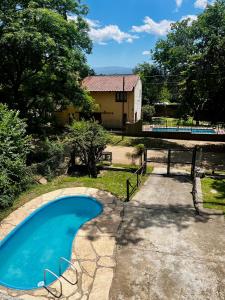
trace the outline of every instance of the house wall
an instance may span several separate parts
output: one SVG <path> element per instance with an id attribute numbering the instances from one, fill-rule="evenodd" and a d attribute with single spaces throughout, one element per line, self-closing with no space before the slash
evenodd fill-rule
<path id="1" fill-rule="evenodd" d="M 135 122 L 139 121 L 142 117 L 142 84 L 141 80 L 138 80 L 138 82 L 134 90 L 134 120 Z M 135 119 L 135 112 L 136 114 L 136 121 Z"/>
<path id="2" fill-rule="evenodd" d="M 101 113 L 102 119 L 102 125 L 107 128 L 121 128 L 122 123 L 122 119 L 123 111 L 127 116 L 127 122 L 134 122 L 134 93 L 132 92 L 128 92 L 127 95 L 127 102 L 116 102 L 116 93 L 114 92 L 90 92 L 91 95 L 99 106 L 99 112 Z"/>
<path id="3" fill-rule="evenodd" d="M 98 104 L 99 108 L 97 112 L 101 113 L 102 123 L 103 127 L 115 129 L 121 128 L 122 123 L 122 119 L 123 111 L 127 116 L 127 122 L 134 123 L 135 113 L 136 111 L 138 115 L 139 117 L 141 108 L 139 108 L 140 104 L 140 100 L 137 95 L 139 95 L 140 87 L 133 92 L 127 92 L 127 102 L 124 102 L 124 109 L 122 102 L 116 102 L 116 92 L 90 92 L 90 94 L 95 100 L 96 104 Z M 77 120 L 79 120 L 79 113 L 74 106 L 70 106 L 62 112 L 56 112 L 55 114 L 58 125 L 63 126 L 69 122 L 70 118 L 70 113 Z M 136 92 L 136 109 L 134 112 L 134 96 Z"/>

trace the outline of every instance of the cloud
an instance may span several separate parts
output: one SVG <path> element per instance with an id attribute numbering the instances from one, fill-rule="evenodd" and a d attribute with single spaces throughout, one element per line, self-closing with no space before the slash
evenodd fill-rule
<path id="1" fill-rule="evenodd" d="M 144 25 L 138 26 L 132 26 L 132 32 L 140 33 L 143 32 L 151 34 L 154 34 L 159 36 L 163 36 L 167 34 L 171 27 L 171 24 L 175 22 L 173 21 L 167 20 L 165 19 L 157 23 L 154 20 L 147 16 L 147 17 L 144 18 Z"/>
<path id="2" fill-rule="evenodd" d="M 144 51 L 143 50 L 142 55 L 150 55 L 150 51 Z"/>
<path id="3" fill-rule="evenodd" d="M 121 31 L 119 27 L 116 25 L 109 25 L 104 27 L 100 27 L 99 23 L 95 23 L 95 27 L 91 26 L 90 27 L 89 35 L 93 42 L 103 45 L 108 44 L 106 43 L 112 40 L 116 41 L 118 43 L 126 42 L 131 43 L 136 39 L 139 38 L 135 35 L 134 35 Z"/>
<path id="4" fill-rule="evenodd" d="M 183 16 L 180 20 L 181 21 L 188 19 L 189 19 L 188 25 L 190 26 L 192 23 L 192 22 L 197 20 L 197 15 L 185 15 L 187 16 Z"/>
<path id="5" fill-rule="evenodd" d="M 119 27 L 116 25 L 111 25 L 105 26 L 103 27 L 98 20 L 94 20 L 86 18 L 86 20 L 90 28 L 89 33 L 89 35 L 92 41 L 101 45 L 106 45 L 107 43 L 108 42 L 113 40 L 117 42 L 118 43 L 126 42 L 128 43 L 132 43 L 135 39 L 139 38 L 135 35 L 134 35 L 121 31 Z M 70 20 L 76 21 L 78 16 L 74 15 L 69 15 L 68 18 Z"/>
<path id="6" fill-rule="evenodd" d="M 132 26 L 132 32 L 138 33 L 142 33 L 142 32 L 159 36 L 163 36 L 167 34 L 170 31 L 171 27 L 172 24 L 176 22 L 174 21 L 173 21 L 165 19 L 160 21 L 161 22 L 156 22 L 152 19 L 150 17 L 146 16 L 144 19 L 144 25 L 138 26 Z M 186 15 L 181 18 L 180 21 L 187 19 L 191 19 L 190 20 L 187 25 L 191 25 L 193 21 L 197 20 L 197 16 L 195 15 Z"/>
<path id="7" fill-rule="evenodd" d="M 194 4 L 195 8 L 204 9 L 207 7 L 208 1 L 206 0 L 196 0 Z"/>
<path id="8" fill-rule="evenodd" d="M 97 20 L 93 20 L 86 18 L 86 20 L 90 28 L 99 28 L 100 26 L 100 22 Z"/>
<path id="9" fill-rule="evenodd" d="M 181 6 L 183 2 L 183 0 L 175 0 L 176 2 L 176 4 L 177 8 L 181 7 Z"/>

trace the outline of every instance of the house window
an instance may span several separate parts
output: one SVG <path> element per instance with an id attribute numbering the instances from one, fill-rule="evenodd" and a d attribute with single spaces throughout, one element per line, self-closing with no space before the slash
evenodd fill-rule
<path id="1" fill-rule="evenodd" d="M 116 92 L 116 102 L 127 102 L 127 92 Z"/>

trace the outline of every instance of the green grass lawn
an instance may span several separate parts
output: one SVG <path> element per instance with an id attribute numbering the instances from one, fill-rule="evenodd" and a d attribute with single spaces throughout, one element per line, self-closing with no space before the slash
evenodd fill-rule
<path id="1" fill-rule="evenodd" d="M 94 179 L 87 176 L 78 177 L 64 176 L 57 177 L 52 180 L 45 185 L 38 185 L 36 184 L 30 187 L 27 191 L 22 194 L 17 198 L 12 206 L 3 210 L 0 210 L 0 221 L 6 217 L 13 211 L 27 202 L 34 198 L 46 193 L 53 191 L 57 189 L 73 187 L 88 187 L 95 188 L 106 191 L 110 192 L 123 201 L 126 199 L 126 180 L 131 176 L 131 183 L 135 184 L 136 178 L 132 172 L 122 171 L 114 171 L 109 170 L 105 171 L 102 171 L 98 178 Z M 143 181 L 146 180 L 147 176 L 144 176 Z M 148 168 L 148 173 L 153 169 Z M 131 169 L 133 168 L 131 165 Z"/>
<path id="2" fill-rule="evenodd" d="M 210 208 L 212 209 L 223 210 L 225 214 L 225 179 L 215 179 L 206 177 L 201 180 L 202 186 L 203 197 L 204 205 L 205 208 Z"/>

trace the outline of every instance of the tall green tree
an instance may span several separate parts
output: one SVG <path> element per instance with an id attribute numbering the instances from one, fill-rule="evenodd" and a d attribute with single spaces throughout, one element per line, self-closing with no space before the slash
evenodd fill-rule
<path id="1" fill-rule="evenodd" d="M 212 122 L 225 121 L 225 51 L 225 0 L 216 0 L 214 4 L 207 7 L 203 13 L 199 15 L 196 21 L 190 23 L 190 20 L 184 20 L 173 25 L 171 31 L 167 36 L 165 40 L 160 40 L 156 45 L 153 57 L 160 66 L 176 84 L 178 95 L 181 105 L 183 115 L 190 114 L 194 116 L 196 120 L 202 119 L 209 120 Z"/>
<path id="2" fill-rule="evenodd" d="M 53 112 L 61 109 L 70 103 L 88 109 L 91 105 L 91 101 L 87 94 L 80 86 L 81 79 L 87 75 L 89 71 L 86 61 L 85 54 L 91 51 L 91 42 L 88 35 L 88 25 L 84 19 L 87 12 L 86 6 L 80 4 L 79 0 L 37 0 L 31 1 L 27 0 L 15 1 L 17 0 L 5 1 L 0 1 L 0 101 L 8 104 L 9 107 L 20 111 L 21 117 L 26 118 L 30 127 L 46 123 L 52 120 Z M 73 19 L 67 18 L 73 14 Z"/>
<path id="3" fill-rule="evenodd" d="M 161 69 L 155 65 L 145 62 L 141 64 L 139 64 L 134 68 L 133 73 L 139 75 L 142 81 L 143 92 L 142 97 L 143 95 L 143 105 L 147 105 L 152 104 L 159 101 L 159 97 L 158 97 L 165 80 L 165 77 Z"/>

